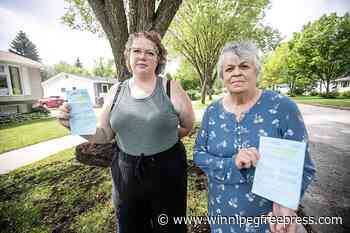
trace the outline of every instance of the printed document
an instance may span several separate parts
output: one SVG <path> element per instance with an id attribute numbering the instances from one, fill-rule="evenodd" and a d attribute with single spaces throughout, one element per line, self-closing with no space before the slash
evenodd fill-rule
<path id="1" fill-rule="evenodd" d="M 252 192 L 288 208 L 297 209 L 300 199 L 303 170 L 305 156 L 306 144 L 305 142 L 301 142 L 289 140 L 267 137 L 260 137 L 259 152 L 261 157 L 257 164 L 253 183 Z"/>
<path id="2" fill-rule="evenodd" d="M 71 108 L 70 113 L 70 119 L 69 124 L 70 122 L 71 135 L 91 135 L 95 134 L 96 130 L 96 123 L 97 119 L 93 110 L 93 105 L 89 95 L 86 89 L 78 89 L 71 91 L 67 91 L 67 101 Z"/>

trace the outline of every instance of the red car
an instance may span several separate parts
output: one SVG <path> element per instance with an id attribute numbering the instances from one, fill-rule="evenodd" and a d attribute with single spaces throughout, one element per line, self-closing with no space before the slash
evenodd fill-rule
<path id="1" fill-rule="evenodd" d="M 51 96 L 47 98 L 43 98 L 39 100 L 39 105 L 47 108 L 56 108 L 60 106 L 64 101 L 64 99 L 63 99 L 59 96 Z"/>

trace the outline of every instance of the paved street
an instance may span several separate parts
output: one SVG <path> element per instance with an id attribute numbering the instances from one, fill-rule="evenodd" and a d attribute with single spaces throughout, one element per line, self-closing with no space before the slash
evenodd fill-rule
<path id="1" fill-rule="evenodd" d="M 317 171 L 315 180 L 305 196 L 303 204 L 306 215 L 311 216 L 341 216 L 343 220 L 343 225 L 313 225 L 313 229 L 318 233 L 341 233 L 350 232 L 350 172 L 349 168 L 350 164 L 350 111 L 304 105 L 299 105 L 304 117 L 305 122 L 307 126 L 311 142 L 311 154 L 316 166 Z"/>

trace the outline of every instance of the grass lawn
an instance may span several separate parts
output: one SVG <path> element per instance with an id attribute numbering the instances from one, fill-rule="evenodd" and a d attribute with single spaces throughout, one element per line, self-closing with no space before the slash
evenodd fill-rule
<path id="1" fill-rule="evenodd" d="M 46 159 L 4 175 L 0 175 L 0 228 L 2 233 L 22 233 L 29 232 L 34 233 L 57 232 L 80 233 L 98 233 L 115 232 L 115 226 L 114 213 L 111 200 L 111 181 L 109 169 L 85 166 L 75 161 L 73 148 L 61 152 Z M 188 215 L 206 215 L 207 209 L 207 193 L 198 183 L 197 177 L 189 176 L 188 181 Z M 195 133 L 189 137 L 185 138 L 184 142 L 188 153 L 188 157 L 192 158 L 192 149 L 195 138 Z M 190 232 L 194 232 L 190 226 Z"/>
<path id="2" fill-rule="evenodd" d="M 350 108 L 350 98 L 343 98 L 339 97 L 334 99 L 327 99 L 316 96 L 299 96 L 291 98 L 294 99 L 297 103 L 308 104 L 323 105 L 328 106 L 343 107 Z"/>
<path id="3" fill-rule="evenodd" d="M 201 103 L 201 100 L 192 101 L 192 105 L 194 110 L 201 109 L 206 109 L 209 105 L 209 104 L 218 99 L 224 96 L 222 95 L 213 95 L 213 100 L 209 100 L 208 96 L 206 99 L 206 103 L 204 104 Z"/>
<path id="4" fill-rule="evenodd" d="M 68 135 L 69 131 L 59 124 L 56 119 L 47 119 L 43 120 L 36 120 L 3 126 L 0 127 L 0 153 L 1 153 L 31 145 L 48 140 Z"/>

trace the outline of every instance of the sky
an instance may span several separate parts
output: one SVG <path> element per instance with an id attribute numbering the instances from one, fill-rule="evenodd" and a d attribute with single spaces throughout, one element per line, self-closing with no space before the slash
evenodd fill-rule
<path id="1" fill-rule="evenodd" d="M 83 32 L 71 29 L 60 22 L 60 17 L 64 15 L 66 5 L 63 0 L 0 0 L 0 50 L 8 50 L 11 42 L 15 37 L 19 30 L 23 30 L 29 38 L 37 47 L 38 51 L 43 63 L 47 65 L 56 64 L 63 60 L 73 65 L 78 56 L 84 67 L 92 68 L 95 60 L 101 57 L 108 58 L 113 57 L 109 43 L 107 39 L 99 37 L 89 32 Z M 297 32 L 302 30 L 302 26 L 308 22 L 316 20 L 324 14 L 328 14 L 336 11 L 338 15 L 342 15 L 350 11 L 350 0 L 271 0 L 271 8 L 266 11 L 266 15 L 264 23 L 280 31 L 282 36 L 286 39 L 292 38 L 293 32 Z"/>

